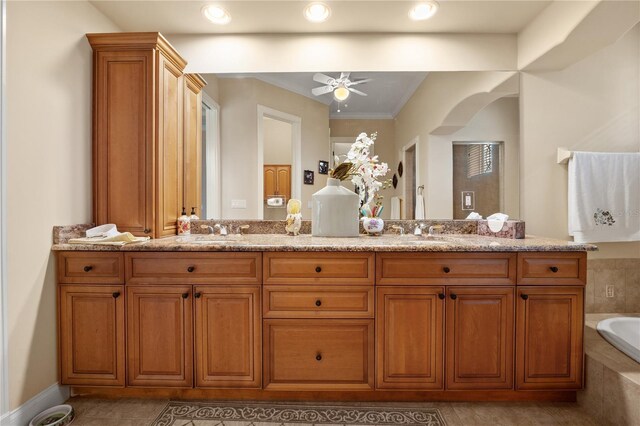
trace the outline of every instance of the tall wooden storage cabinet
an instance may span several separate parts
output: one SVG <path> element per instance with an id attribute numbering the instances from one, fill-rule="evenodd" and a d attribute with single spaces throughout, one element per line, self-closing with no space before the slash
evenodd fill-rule
<path id="1" fill-rule="evenodd" d="M 160 33 L 114 33 L 86 35 L 94 51 L 93 102 L 93 131 L 94 221 L 98 224 L 115 223 L 121 231 L 129 231 L 136 235 L 147 235 L 156 238 L 176 234 L 176 220 L 185 201 L 184 194 L 200 187 L 200 166 L 185 179 L 185 138 L 188 145 L 188 166 L 191 173 L 192 158 L 200 158 L 199 136 L 194 136 L 199 130 L 198 126 L 201 107 L 197 100 L 204 81 L 195 76 L 185 77 L 183 73 L 186 63 Z M 195 101 L 191 94 L 197 86 Z"/>

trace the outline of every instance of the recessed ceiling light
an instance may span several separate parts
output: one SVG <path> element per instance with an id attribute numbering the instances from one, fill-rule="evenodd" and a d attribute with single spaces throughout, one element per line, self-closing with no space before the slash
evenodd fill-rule
<path id="1" fill-rule="evenodd" d="M 313 2 L 306 6 L 304 10 L 304 15 L 307 20 L 311 22 L 318 23 L 326 21 L 330 17 L 331 13 L 331 9 L 325 4 L 321 2 Z"/>
<path id="2" fill-rule="evenodd" d="M 437 12 L 439 5 L 436 1 L 432 0 L 432 1 L 423 2 L 418 4 L 412 8 L 409 12 L 409 17 L 413 20 L 419 21 L 420 20 L 425 20 L 433 16 Z"/>
<path id="3" fill-rule="evenodd" d="M 219 6 L 213 5 L 207 5 L 202 8 L 202 13 L 207 19 L 216 24 L 223 25 L 229 23 L 231 20 L 231 15 L 223 8 Z"/>

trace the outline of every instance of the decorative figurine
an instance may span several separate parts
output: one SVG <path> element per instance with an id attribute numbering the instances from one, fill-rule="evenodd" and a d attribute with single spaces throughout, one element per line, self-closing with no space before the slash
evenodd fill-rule
<path id="1" fill-rule="evenodd" d="M 301 204 L 300 200 L 294 199 L 290 199 L 287 204 L 287 213 L 285 229 L 289 235 L 298 236 L 301 226 L 302 219 L 301 208 Z"/>

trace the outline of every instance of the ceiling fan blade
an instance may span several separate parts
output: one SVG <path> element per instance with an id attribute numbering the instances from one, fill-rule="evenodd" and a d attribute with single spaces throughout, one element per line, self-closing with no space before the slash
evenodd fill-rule
<path id="1" fill-rule="evenodd" d="M 318 96 L 328 93 L 332 92 L 333 90 L 333 88 L 332 87 L 327 85 L 328 86 L 325 86 L 314 88 L 311 91 L 313 95 Z"/>
<path id="2" fill-rule="evenodd" d="M 342 72 L 340 76 L 340 79 L 348 79 L 350 74 L 350 72 Z"/>
<path id="3" fill-rule="evenodd" d="M 348 90 L 356 94 L 363 96 L 367 96 L 367 94 L 363 92 L 353 88 L 349 87 Z"/>
<path id="4" fill-rule="evenodd" d="M 374 80 L 372 78 L 368 78 L 366 79 L 356 80 L 347 82 L 346 85 L 348 86 L 352 86 L 357 84 L 361 84 L 369 82 Z"/>
<path id="5" fill-rule="evenodd" d="M 332 84 L 335 80 L 334 78 L 321 73 L 317 73 L 313 75 L 313 80 L 320 83 L 327 84 Z"/>

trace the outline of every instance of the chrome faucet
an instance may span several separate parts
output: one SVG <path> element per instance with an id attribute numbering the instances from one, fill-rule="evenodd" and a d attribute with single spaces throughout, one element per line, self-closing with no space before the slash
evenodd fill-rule
<path id="1" fill-rule="evenodd" d="M 443 225 L 433 225 L 428 228 L 428 236 L 432 237 L 435 235 L 441 233 L 439 232 L 433 232 L 436 231 L 440 231 L 443 229 Z"/>
<path id="2" fill-rule="evenodd" d="M 225 236 L 228 235 L 227 227 L 224 225 L 219 224 L 215 224 L 213 228 L 214 229 L 219 231 L 219 235 L 221 236 Z"/>
<path id="3" fill-rule="evenodd" d="M 208 225 L 201 224 L 200 227 L 202 229 L 206 229 L 208 230 L 208 234 L 214 234 L 215 232 L 214 228 L 212 226 Z"/>
<path id="4" fill-rule="evenodd" d="M 396 230 L 398 235 L 404 235 L 405 233 L 405 231 L 403 227 L 398 225 L 392 225 L 391 228 L 395 230 Z"/>
<path id="5" fill-rule="evenodd" d="M 422 234 L 422 230 L 426 228 L 427 227 L 426 224 L 422 223 L 418 223 L 420 224 L 416 224 L 414 231 L 414 235 L 417 236 L 421 236 Z"/>

